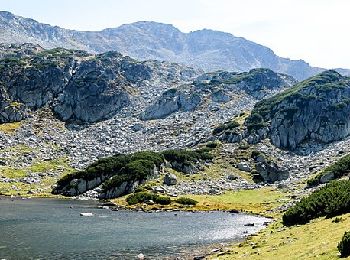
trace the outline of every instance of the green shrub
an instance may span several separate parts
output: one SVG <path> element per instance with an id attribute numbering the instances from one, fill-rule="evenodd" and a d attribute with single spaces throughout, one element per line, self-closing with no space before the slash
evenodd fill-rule
<path id="1" fill-rule="evenodd" d="M 103 175 L 107 175 L 112 176 L 118 174 L 125 165 L 130 162 L 130 156 L 121 154 L 105 158 L 102 158 L 88 166 L 85 170 L 79 171 L 69 174 L 68 174 L 63 177 L 57 182 L 58 186 L 64 186 L 68 185 L 71 180 L 75 179 L 79 179 L 81 178 L 87 180 L 91 180 L 97 177 L 101 177 Z"/>
<path id="2" fill-rule="evenodd" d="M 348 257 L 350 254 L 350 232 L 345 232 L 343 236 L 341 241 L 339 243 L 337 247 L 341 255 L 341 257 Z"/>
<path id="3" fill-rule="evenodd" d="M 253 150 L 251 153 L 251 158 L 254 159 L 260 156 L 265 156 L 264 153 L 256 150 Z"/>
<path id="4" fill-rule="evenodd" d="M 207 148 L 214 149 L 218 147 L 219 145 L 219 143 L 217 142 L 208 142 L 206 145 Z"/>
<path id="5" fill-rule="evenodd" d="M 195 200 L 190 198 L 185 197 L 181 197 L 175 200 L 175 201 L 180 204 L 187 205 L 195 205 L 199 202 Z"/>
<path id="6" fill-rule="evenodd" d="M 338 179 L 349 173 L 350 169 L 350 154 L 348 154 L 339 159 L 338 161 L 322 170 L 318 175 L 313 178 L 308 180 L 307 182 L 308 186 L 315 186 L 319 184 L 320 184 L 320 180 L 325 174 L 330 173 L 330 172 L 334 174 L 334 179 Z"/>
<path id="7" fill-rule="evenodd" d="M 131 158 L 133 161 L 140 160 L 145 160 L 153 162 L 153 164 L 154 164 L 159 167 L 164 161 L 164 156 L 160 153 L 149 151 L 140 151 L 142 152 L 137 152 L 133 154 Z"/>
<path id="8" fill-rule="evenodd" d="M 167 205 L 171 203 L 171 201 L 170 197 L 165 196 L 161 196 L 156 194 L 145 192 L 140 192 L 129 195 L 126 199 L 126 201 L 129 205 L 133 205 L 139 203 L 143 203 L 151 200 L 158 204 L 165 205 Z"/>
<path id="9" fill-rule="evenodd" d="M 163 163 L 165 158 L 169 161 L 176 161 L 187 164 L 201 160 L 212 160 L 213 157 L 210 153 L 211 149 L 207 147 L 197 150 L 169 150 L 162 153 L 147 151 L 136 152 L 136 153 L 126 155 L 122 154 L 118 154 L 107 158 L 102 158 L 91 164 L 84 170 L 65 175 L 57 183 L 59 189 L 69 185 L 70 182 L 74 179 L 80 179 L 91 180 L 103 176 L 109 178 L 109 180 L 105 181 L 102 188 L 105 190 L 120 186 L 123 182 L 142 181 L 152 174 L 155 164 L 158 168 Z"/>
<path id="10" fill-rule="evenodd" d="M 176 150 L 168 150 L 163 152 L 164 158 L 168 161 L 172 162 L 175 161 L 181 163 L 188 163 L 195 162 L 201 160 L 211 160 L 214 158 L 213 157 L 210 153 L 210 149 L 208 148 L 201 148 L 203 149 L 193 150 L 178 149 Z"/>
<path id="11" fill-rule="evenodd" d="M 154 202 L 162 205 L 167 205 L 171 203 L 171 201 L 170 197 L 166 196 L 157 196 L 154 200 Z"/>
<path id="12" fill-rule="evenodd" d="M 241 125 L 237 122 L 233 120 L 222 124 L 221 124 L 215 128 L 214 129 L 212 133 L 213 135 L 217 135 L 223 132 L 224 131 L 228 130 L 232 130 L 240 126 Z"/>
<path id="13" fill-rule="evenodd" d="M 311 220 L 322 216 L 326 216 L 327 218 L 332 217 L 346 213 L 350 212 L 350 180 L 340 180 L 338 181 L 333 181 L 328 184 L 320 189 L 315 191 L 307 197 L 303 198 L 292 207 L 285 212 L 283 216 L 283 221 L 284 225 L 289 226 L 299 224 L 304 224 Z"/>

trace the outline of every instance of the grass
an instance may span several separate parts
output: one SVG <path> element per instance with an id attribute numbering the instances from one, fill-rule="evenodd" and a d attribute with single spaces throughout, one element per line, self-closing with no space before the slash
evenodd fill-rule
<path id="1" fill-rule="evenodd" d="M 165 209 L 176 209 L 196 211 L 230 210 L 237 210 L 250 213 L 263 215 L 269 217 L 273 217 L 275 214 L 269 211 L 284 203 L 288 200 L 287 194 L 273 188 L 260 188 L 262 189 L 233 191 L 218 195 L 182 195 L 185 197 L 196 200 L 198 203 L 194 206 L 184 206 L 174 201 L 178 198 L 171 198 L 173 202 L 169 205 L 163 206 L 138 204 L 131 206 L 127 204 L 125 196 L 112 200 L 113 203 L 131 209 L 138 207 L 141 207 L 146 210 Z"/>
<path id="2" fill-rule="evenodd" d="M 29 153 L 33 151 L 34 149 L 26 145 L 22 144 L 18 144 L 18 145 L 13 146 L 3 149 L 3 151 L 11 152 L 19 154 Z"/>
<path id="3" fill-rule="evenodd" d="M 21 122 L 15 122 L 11 123 L 6 123 L 0 124 L 0 132 L 7 133 L 7 134 L 11 134 L 15 132 L 21 125 Z"/>
<path id="4" fill-rule="evenodd" d="M 42 161 L 33 163 L 28 169 L 29 170 L 32 172 L 45 172 L 52 171 L 56 170 L 63 169 L 67 172 L 67 169 L 70 173 L 71 172 L 75 170 L 69 166 L 68 163 L 67 158 L 63 157 L 62 158 L 54 159 L 56 160 Z"/>
<path id="5" fill-rule="evenodd" d="M 26 171 L 22 169 L 14 168 L 6 166 L 1 166 L 0 169 L 0 176 L 2 176 L 8 178 L 21 178 L 26 176 Z"/>
<path id="6" fill-rule="evenodd" d="M 188 197 L 198 201 L 198 204 L 193 209 L 200 210 L 235 210 L 268 216 L 272 216 L 275 215 L 268 211 L 273 209 L 286 202 L 288 194 L 280 191 L 273 188 L 267 187 L 269 188 L 263 188 L 251 190 L 230 191 L 223 194 L 214 196 L 210 195 L 185 195 Z"/>
<path id="7" fill-rule="evenodd" d="M 48 161 L 43 161 L 35 162 L 30 166 L 19 169 L 6 166 L 0 168 L 0 175 L 9 178 L 21 178 L 27 176 L 27 174 L 31 172 L 34 173 L 44 172 L 57 171 L 61 172 L 60 176 L 56 177 L 52 177 L 48 176 L 42 178 L 40 183 L 30 184 L 26 184 L 21 182 L 17 182 L 7 183 L 0 182 L 0 194 L 5 195 L 19 195 L 24 196 L 47 197 L 52 197 L 51 190 L 53 185 L 57 182 L 57 178 L 61 177 L 70 173 L 75 170 L 71 167 L 70 167 L 68 163 L 67 158 L 63 157 L 54 160 Z M 31 190 L 37 192 L 34 194 L 27 194 Z M 11 188 L 15 185 L 16 189 Z"/>
<path id="8" fill-rule="evenodd" d="M 346 214 L 342 216 L 342 221 L 333 224 L 333 219 L 328 219 L 322 218 L 316 219 L 309 223 L 301 226 L 285 227 L 278 221 L 270 225 L 267 229 L 263 230 L 256 236 L 251 236 L 244 242 L 234 245 L 227 251 L 211 257 L 213 259 L 247 259 L 252 260 L 257 259 L 270 260 L 279 259 L 290 260 L 313 259 L 315 258 L 323 260 L 339 259 L 337 247 L 345 231 L 347 231 L 350 225 L 350 214 Z"/>

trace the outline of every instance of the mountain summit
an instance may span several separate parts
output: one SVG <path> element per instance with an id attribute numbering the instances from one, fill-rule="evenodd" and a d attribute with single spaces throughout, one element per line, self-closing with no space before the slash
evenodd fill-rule
<path id="1" fill-rule="evenodd" d="M 145 21 L 122 25 L 116 28 L 111 28 L 100 31 L 81 31 L 69 30 L 41 23 L 34 20 L 14 15 L 8 12 L 0 12 L 0 43 L 31 43 L 38 44 L 45 48 L 63 47 L 70 49 L 80 49 L 95 53 L 99 53 L 114 50 L 140 60 L 154 59 L 182 63 L 186 65 L 198 67 L 206 71 L 223 70 L 238 71 L 236 72 L 248 71 L 254 68 L 264 67 L 279 72 L 288 74 L 299 80 L 305 79 L 322 71 L 324 69 L 312 67 L 303 60 L 292 60 L 277 56 L 271 49 L 240 37 L 227 33 L 205 29 L 187 33 L 183 33 L 172 25 Z"/>

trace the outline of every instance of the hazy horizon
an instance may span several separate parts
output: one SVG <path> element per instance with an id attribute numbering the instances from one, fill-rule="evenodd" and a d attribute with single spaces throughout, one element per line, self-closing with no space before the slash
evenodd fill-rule
<path id="1" fill-rule="evenodd" d="M 153 21 L 161 23 L 172 24 L 183 32 L 187 32 L 204 29 L 209 29 L 227 32 L 239 37 L 243 37 L 247 39 L 270 48 L 279 56 L 297 60 L 301 58 L 313 66 L 328 68 L 350 68 L 350 52 L 346 51 L 350 43 L 350 37 L 343 31 L 350 26 L 350 20 L 347 15 L 347 10 L 350 10 L 350 2 L 343 0 L 336 0 L 331 2 L 324 0 L 311 0 L 307 1 L 297 0 L 284 0 L 280 1 L 274 0 L 260 1 L 256 0 L 238 1 L 219 0 L 214 2 L 203 0 L 183 1 L 185 0 L 173 1 L 150 0 L 146 2 L 139 0 L 121 0 L 117 1 L 109 0 L 100 1 L 90 0 L 77 0 L 73 2 L 66 0 L 54 1 L 33 0 L 29 1 L 17 0 L 11 0 L 2 2 L 1 10 L 11 12 L 16 15 L 34 19 L 40 22 L 68 29 L 93 31 L 117 27 L 123 24 L 127 24 L 139 21 Z"/>

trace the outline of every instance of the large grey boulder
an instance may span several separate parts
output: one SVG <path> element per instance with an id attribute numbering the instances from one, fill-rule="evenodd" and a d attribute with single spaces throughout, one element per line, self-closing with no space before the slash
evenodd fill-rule
<path id="1" fill-rule="evenodd" d="M 164 177 L 164 184 L 169 185 L 167 186 L 176 185 L 177 183 L 177 179 L 176 175 L 169 173 L 167 173 Z"/>
<path id="2" fill-rule="evenodd" d="M 237 168 L 242 171 L 249 172 L 251 172 L 252 169 L 251 169 L 250 165 L 246 162 L 241 162 L 237 164 Z"/>
<path id="3" fill-rule="evenodd" d="M 273 183 L 277 181 L 285 180 L 289 178 L 289 172 L 285 169 L 280 167 L 274 162 L 257 162 L 255 166 L 255 168 L 258 173 L 264 181 L 265 182 L 269 183 Z"/>

